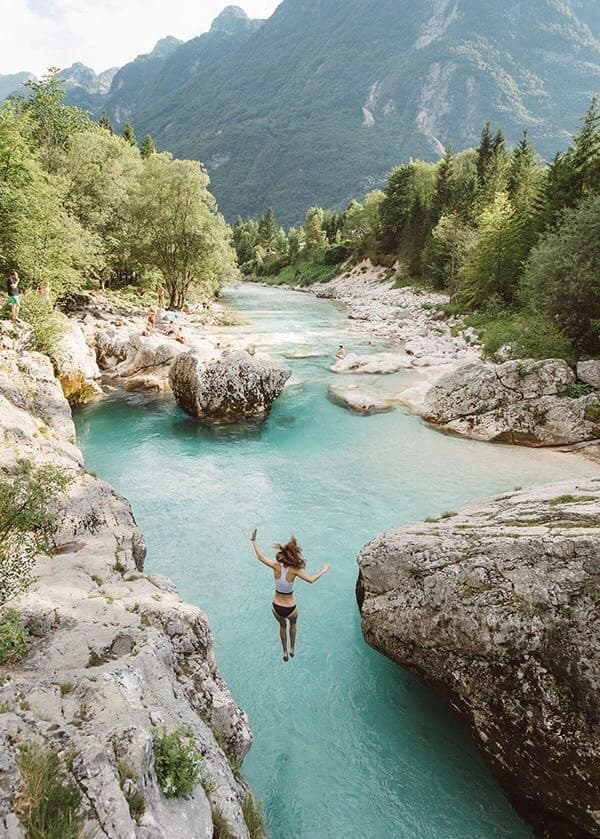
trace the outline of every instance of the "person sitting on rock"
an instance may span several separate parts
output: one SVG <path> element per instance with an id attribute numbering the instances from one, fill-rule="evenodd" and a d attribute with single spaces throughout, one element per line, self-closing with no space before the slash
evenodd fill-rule
<path id="1" fill-rule="evenodd" d="M 336 358 L 340 359 L 344 359 L 346 356 L 346 351 L 343 345 L 340 344 L 336 353 Z"/>
<path id="2" fill-rule="evenodd" d="M 144 336 L 148 336 L 153 334 L 155 330 L 156 322 L 156 310 L 154 307 L 150 307 L 148 310 L 146 322 L 145 327 L 143 334 Z"/>
<path id="3" fill-rule="evenodd" d="M 294 657 L 296 637 L 298 613 L 293 594 L 296 578 L 312 584 L 329 571 L 330 565 L 326 563 L 320 571 L 313 575 L 307 574 L 305 570 L 305 561 L 302 555 L 302 550 L 294 537 L 285 545 L 277 545 L 276 561 L 271 560 L 262 553 L 256 542 L 257 530 L 252 532 L 251 541 L 258 560 L 272 570 L 275 580 L 275 594 L 272 606 L 272 612 L 279 625 L 280 638 L 283 649 L 283 661 L 288 662 L 289 656 Z M 288 632 L 287 621 L 289 621 L 289 653 L 288 650 Z"/>
<path id="4" fill-rule="evenodd" d="M 12 270 L 7 279 L 7 291 L 8 301 L 11 307 L 11 318 L 14 323 L 19 320 L 20 309 L 19 286 L 20 279 L 16 270 Z"/>

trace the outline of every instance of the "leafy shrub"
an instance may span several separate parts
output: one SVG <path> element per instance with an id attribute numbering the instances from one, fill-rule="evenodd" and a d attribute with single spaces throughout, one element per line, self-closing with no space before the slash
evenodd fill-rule
<path id="1" fill-rule="evenodd" d="M 51 465 L 35 468 L 23 461 L 13 479 L 0 478 L 0 605 L 24 590 L 29 584 L 35 556 L 40 553 L 50 553 L 52 546 L 52 537 L 57 525 L 56 515 L 50 511 L 51 506 L 66 489 L 71 479 L 63 470 Z"/>
<path id="2" fill-rule="evenodd" d="M 34 335 L 34 346 L 36 350 L 47 355 L 56 367 L 60 359 L 60 342 L 65 330 L 63 320 L 59 312 L 53 307 L 52 303 L 47 301 L 35 292 L 31 292 L 22 298 L 21 313 L 21 318 L 31 325 Z"/>
<path id="3" fill-rule="evenodd" d="M 352 254 L 351 244 L 346 242 L 341 242 L 328 246 L 325 250 L 323 260 L 325 265 L 338 265 L 349 259 Z"/>
<path id="4" fill-rule="evenodd" d="M 176 797 L 190 794 L 200 780 L 200 760 L 193 737 L 190 733 L 179 728 L 169 733 L 164 729 L 154 732 L 153 743 L 156 773 L 162 791 L 166 797 Z"/>
<path id="5" fill-rule="evenodd" d="M 50 749 L 31 745 L 22 749 L 19 756 L 18 764 L 23 779 L 24 789 L 20 803 L 21 821 L 25 828 L 28 839 L 81 839 L 84 820 L 78 813 L 82 797 L 78 786 L 64 778 L 64 772 L 56 753 Z"/>
<path id="6" fill-rule="evenodd" d="M 256 802 L 252 794 L 247 794 L 242 802 L 242 810 L 247 828 L 251 839 L 266 839 L 267 835 L 264 823 L 262 807 L 259 802 Z"/>
<path id="7" fill-rule="evenodd" d="M 309 258 L 301 258 L 292 265 L 287 266 L 278 274 L 272 277 L 265 277 L 264 282 L 273 285 L 280 285 L 285 284 L 293 286 L 307 286 L 316 283 L 324 283 L 334 278 L 339 272 L 339 267 L 336 265 L 327 265 Z"/>
<path id="8" fill-rule="evenodd" d="M 581 397 L 591 394 L 595 389 L 589 385 L 581 383 L 577 383 L 569 386 L 568 390 L 566 395 L 573 399 L 577 399 Z"/>
<path id="9" fill-rule="evenodd" d="M 471 326 L 479 333 L 486 354 L 493 358 L 501 347 L 509 346 L 511 358 L 530 358 L 534 359 L 561 358 L 569 362 L 574 361 L 574 351 L 569 339 L 562 333 L 556 324 L 542 315 L 528 311 L 517 312 L 505 311 L 493 316 L 485 314 L 472 315 L 466 319 L 467 325 Z"/>
<path id="10" fill-rule="evenodd" d="M 14 665 L 25 657 L 29 651 L 27 631 L 19 624 L 20 616 L 16 610 L 8 610 L 0 621 L 0 665 Z"/>
<path id="11" fill-rule="evenodd" d="M 586 407 L 585 412 L 585 417 L 589 422 L 600 425 L 600 401 L 597 402 Z"/>

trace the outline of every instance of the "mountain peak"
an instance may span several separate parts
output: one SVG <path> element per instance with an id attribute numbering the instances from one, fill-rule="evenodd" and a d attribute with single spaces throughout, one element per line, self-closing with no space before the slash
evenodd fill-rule
<path id="1" fill-rule="evenodd" d="M 170 35 L 159 40 L 156 44 L 150 55 L 157 57 L 166 57 L 172 53 L 175 49 L 184 42 Z"/>
<path id="2" fill-rule="evenodd" d="M 243 9 L 234 5 L 230 5 L 223 9 L 223 10 L 213 22 L 211 27 L 211 31 L 223 32 L 227 34 L 232 34 L 246 29 L 250 19 Z"/>

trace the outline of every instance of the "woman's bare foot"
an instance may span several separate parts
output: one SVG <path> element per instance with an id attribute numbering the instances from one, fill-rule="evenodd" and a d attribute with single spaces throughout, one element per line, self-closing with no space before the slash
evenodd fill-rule
<path id="1" fill-rule="evenodd" d="M 292 657 L 294 657 L 294 650 L 292 647 L 289 652 L 289 655 Z"/>
<path id="2" fill-rule="evenodd" d="M 286 652 L 284 652 L 283 657 L 284 662 L 287 662 L 289 660 L 288 653 Z"/>

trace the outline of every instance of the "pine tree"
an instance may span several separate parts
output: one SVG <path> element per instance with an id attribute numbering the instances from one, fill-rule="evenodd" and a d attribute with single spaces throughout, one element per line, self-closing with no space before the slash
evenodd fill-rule
<path id="1" fill-rule="evenodd" d="M 436 179 L 436 190 L 433 204 L 435 221 L 439 220 L 444 211 L 452 206 L 453 188 L 453 183 L 454 155 L 452 147 L 450 145 L 446 148 L 444 156 L 440 161 L 438 165 Z"/>
<path id="2" fill-rule="evenodd" d="M 272 209 L 270 207 L 259 220 L 259 237 L 260 243 L 266 251 L 273 247 L 275 241 L 279 230 L 279 226 L 277 222 L 276 217 Z"/>
<path id="3" fill-rule="evenodd" d="M 133 146 L 137 146 L 137 142 L 133 125 L 130 120 L 127 120 L 125 124 L 123 129 L 122 136 L 129 144 Z"/>
<path id="4" fill-rule="evenodd" d="M 492 137 L 492 130 L 491 123 L 488 121 L 483 129 L 479 146 L 477 150 L 477 172 L 479 184 L 482 186 L 485 184 L 488 168 L 492 158 L 494 149 L 494 141 Z"/>
<path id="5" fill-rule="evenodd" d="M 110 133 L 114 135 L 114 130 L 107 112 L 105 110 L 101 116 L 99 121 L 99 125 Z"/>
<path id="6" fill-rule="evenodd" d="M 156 148 L 152 138 L 150 135 L 147 135 L 141 145 L 140 151 L 142 158 L 146 159 L 152 155 L 156 153 Z"/>
<path id="7" fill-rule="evenodd" d="M 574 139 L 572 160 L 573 166 L 573 194 L 576 202 L 589 195 L 600 193 L 600 98 L 595 94 L 583 119 L 581 129 Z"/>

